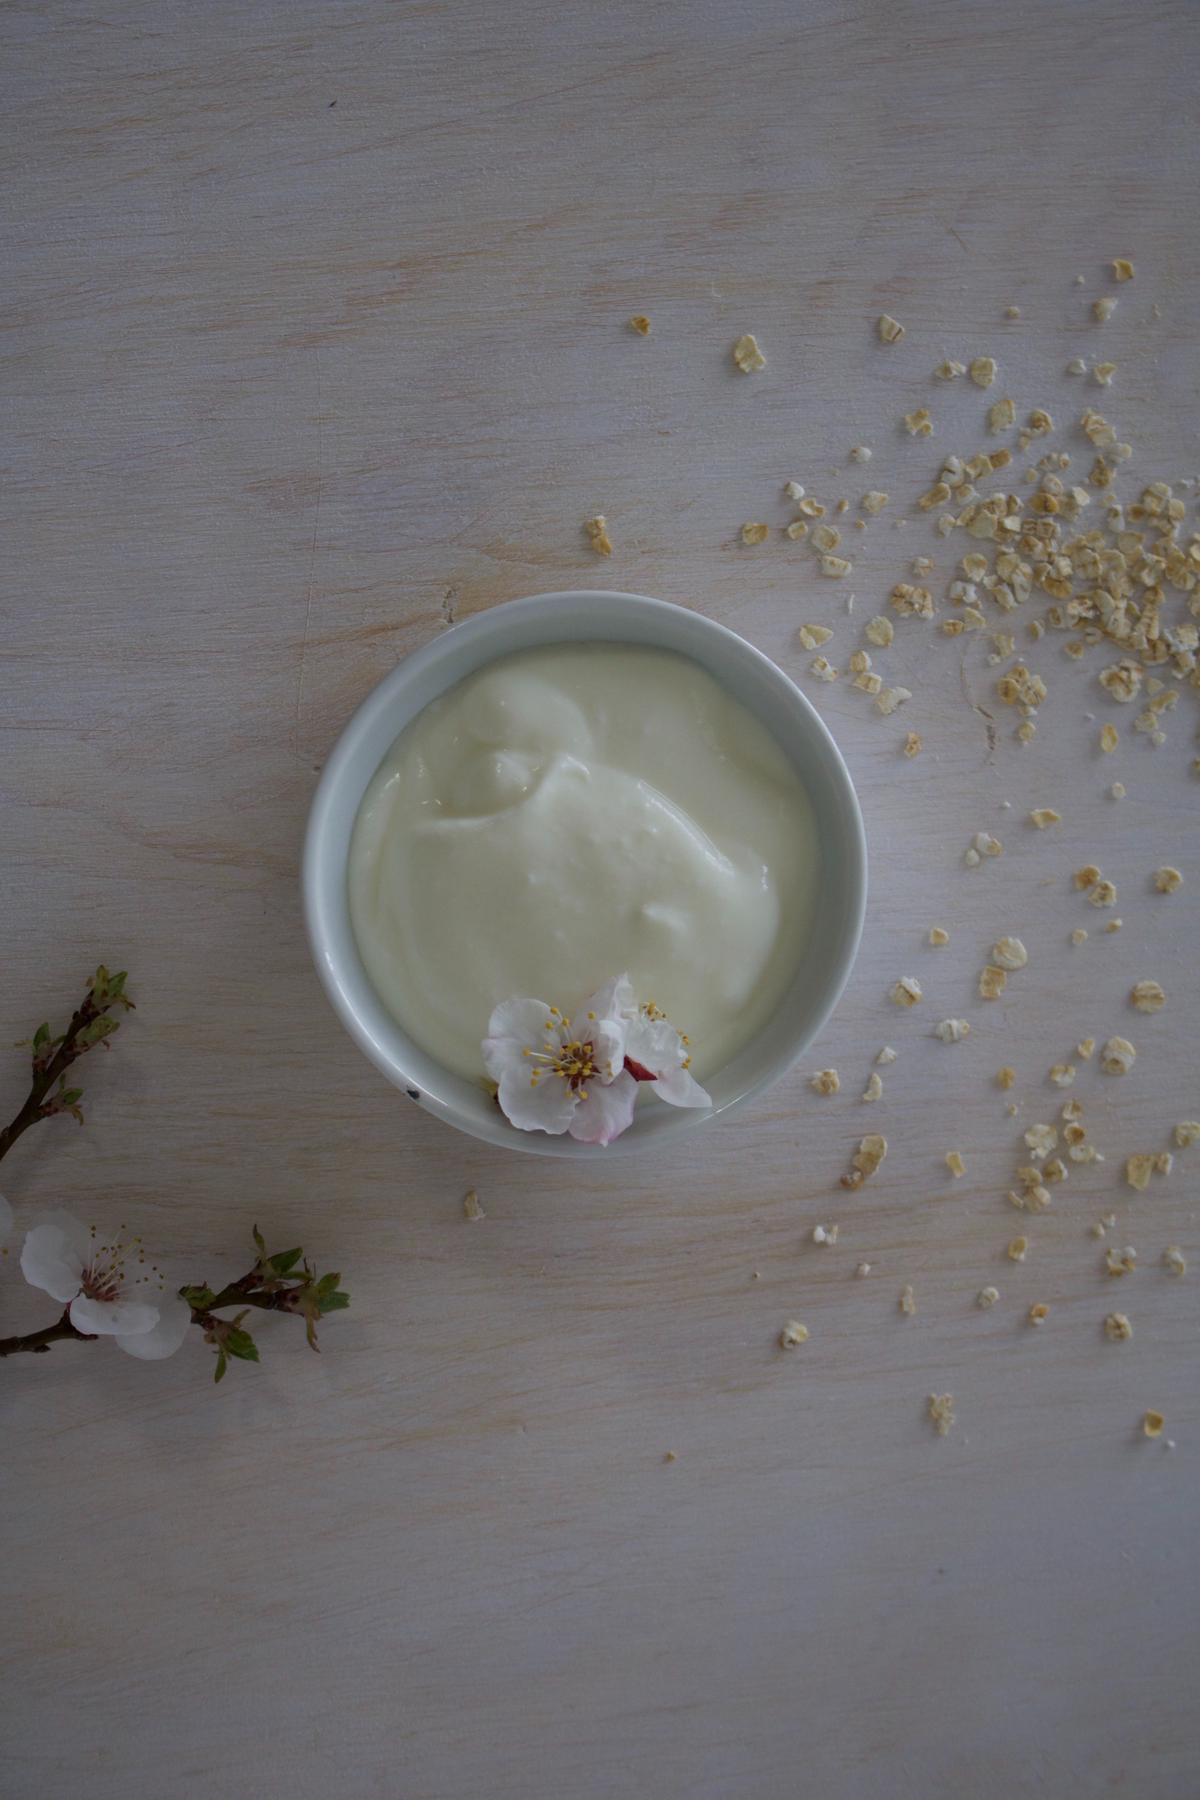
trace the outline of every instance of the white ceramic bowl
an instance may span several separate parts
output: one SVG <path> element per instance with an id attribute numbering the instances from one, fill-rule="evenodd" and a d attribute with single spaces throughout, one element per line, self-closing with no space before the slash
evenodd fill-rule
<path id="1" fill-rule="evenodd" d="M 321 981 L 347 1030 L 377 1067 L 415 1102 L 466 1133 L 508 1148 L 541 1155 L 594 1156 L 652 1149 L 759 1095 L 780 1077 L 808 1047 L 834 1008 L 848 977 L 860 939 L 866 900 L 866 844 L 859 805 L 841 754 L 815 709 L 781 670 L 745 640 L 698 613 L 647 597 L 614 592 L 582 591 L 545 594 L 499 605 L 451 628 L 402 663 L 373 690 L 348 723 L 326 764 L 312 804 L 303 857 L 303 900 L 312 950 Z M 802 965 L 767 1026 L 732 1062 L 706 1081 L 714 1102 L 712 1111 L 640 1106 L 633 1127 L 606 1149 L 512 1127 L 483 1088 L 447 1071 L 423 1052 L 387 1011 L 368 979 L 358 953 L 349 913 L 347 871 L 350 838 L 365 789 L 399 733 L 433 700 L 480 667 L 510 653 L 550 644 L 589 640 L 661 647 L 691 657 L 768 727 L 801 775 L 815 811 L 821 862 L 814 924 Z"/>

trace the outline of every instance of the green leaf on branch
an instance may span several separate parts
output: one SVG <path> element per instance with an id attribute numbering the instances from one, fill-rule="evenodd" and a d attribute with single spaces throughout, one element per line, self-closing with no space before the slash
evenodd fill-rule
<path id="1" fill-rule="evenodd" d="M 88 1049 L 108 1038 L 119 1029 L 120 1021 L 107 1014 L 100 1014 L 81 1029 L 76 1040 L 78 1047 L 82 1050 Z"/>
<path id="2" fill-rule="evenodd" d="M 318 1305 L 321 1315 L 348 1308 L 350 1304 L 350 1297 L 347 1292 L 335 1291 L 318 1296 Z"/>
<path id="3" fill-rule="evenodd" d="M 180 1295 L 193 1310 L 204 1311 L 212 1304 L 216 1297 L 215 1293 L 208 1285 L 183 1286 L 179 1291 Z"/>
<path id="4" fill-rule="evenodd" d="M 50 1029 L 48 1023 L 44 1022 L 37 1029 L 32 1040 L 32 1048 L 35 1054 L 50 1041 Z"/>
<path id="5" fill-rule="evenodd" d="M 235 1325 L 230 1325 L 223 1335 L 222 1350 L 230 1356 L 243 1360 L 260 1361 L 257 1345 L 250 1333 Z"/>
<path id="6" fill-rule="evenodd" d="M 277 1275 L 287 1275 L 301 1258 L 303 1253 L 302 1248 L 297 1247 L 284 1252 L 274 1254 L 269 1258 L 270 1266 Z"/>
<path id="7" fill-rule="evenodd" d="M 252 1236 L 261 1260 L 266 1257 L 266 1244 L 263 1236 L 256 1224 L 252 1228 Z"/>
<path id="8" fill-rule="evenodd" d="M 224 1347 L 218 1347 L 216 1364 L 214 1372 L 214 1383 L 219 1383 L 223 1378 L 227 1370 L 227 1359 Z"/>

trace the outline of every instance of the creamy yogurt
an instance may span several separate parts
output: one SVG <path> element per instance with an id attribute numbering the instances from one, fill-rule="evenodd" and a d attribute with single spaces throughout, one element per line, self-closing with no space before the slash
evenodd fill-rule
<path id="1" fill-rule="evenodd" d="M 477 671 L 425 709 L 399 737 L 366 790 L 353 831 L 348 874 L 351 918 L 364 966 L 381 999 L 416 1043 L 447 1068 L 472 1079 L 481 1075 L 480 1046 L 493 1005 L 513 995 L 533 996 L 568 1009 L 608 977 L 628 970 L 638 1000 L 653 1000 L 691 1040 L 694 1073 L 702 1080 L 734 1057 L 768 1020 L 797 968 L 808 935 L 818 874 L 815 826 L 809 799 L 791 764 L 765 728 L 692 660 L 664 650 L 587 643 L 514 654 Z"/>

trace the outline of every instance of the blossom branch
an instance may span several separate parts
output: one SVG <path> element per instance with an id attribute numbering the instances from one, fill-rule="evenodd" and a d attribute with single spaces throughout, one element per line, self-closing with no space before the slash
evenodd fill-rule
<path id="1" fill-rule="evenodd" d="M 0 1158 L 6 1155 L 23 1133 L 39 1120 L 67 1111 L 82 1124 L 82 1089 L 66 1087 L 66 1070 L 96 1044 L 105 1042 L 119 1027 L 120 1020 L 113 1016 L 115 1010 L 131 1010 L 134 1003 L 124 994 L 126 972 L 111 975 L 102 964 L 91 979 L 87 993 L 63 1034 L 54 1037 L 44 1022 L 27 1042 L 31 1050 L 32 1080 L 28 1096 L 13 1120 L 0 1131 Z"/>

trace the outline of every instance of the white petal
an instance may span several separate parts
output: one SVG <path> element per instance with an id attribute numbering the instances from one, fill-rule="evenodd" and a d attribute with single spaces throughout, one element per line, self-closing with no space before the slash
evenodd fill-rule
<path id="1" fill-rule="evenodd" d="M 182 1345 L 191 1321 L 191 1307 L 177 1294 L 170 1294 L 160 1302 L 158 1321 L 150 1330 L 133 1335 L 119 1333 L 116 1337 L 117 1346 L 134 1357 L 145 1360 L 155 1360 L 169 1357 Z"/>
<path id="2" fill-rule="evenodd" d="M 13 1209 L 5 1196 L 0 1195 L 0 1242 L 4 1241 L 11 1234 L 13 1223 Z"/>
<path id="3" fill-rule="evenodd" d="M 611 1084 L 591 1083 L 587 1088 L 588 1098 L 580 1103 L 569 1125 L 570 1135 L 578 1141 L 606 1146 L 632 1124 L 638 1085 L 632 1076 L 623 1070 Z"/>
<path id="4" fill-rule="evenodd" d="M 687 1053 L 678 1031 L 669 1021 L 649 1019 L 640 1012 L 628 1025 L 625 1054 L 659 1076 L 668 1069 L 681 1066 Z"/>
<path id="5" fill-rule="evenodd" d="M 133 1336 L 150 1330 L 158 1323 L 159 1308 L 152 1304 L 120 1298 L 113 1301 L 99 1301 L 78 1294 L 72 1301 L 69 1309 L 71 1322 L 79 1331 L 91 1335 L 118 1335 Z"/>
<path id="6" fill-rule="evenodd" d="M 712 1106 L 711 1096 L 694 1080 L 689 1070 L 679 1067 L 666 1071 L 653 1082 L 648 1084 L 652 1092 L 671 1105 L 696 1108 Z"/>
<path id="7" fill-rule="evenodd" d="M 487 1032 L 487 1039 L 513 1039 L 522 1045 L 536 1046 L 552 1033 L 546 1027 L 556 1027 L 557 1021 L 546 1004 L 540 1000 L 515 997 L 499 1003 L 490 1016 Z"/>
<path id="8" fill-rule="evenodd" d="M 526 1054 L 527 1046 L 510 1037 L 489 1037 L 482 1040 L 481 1051 L 484 1068 L 491 1079 L 499 1083 L 509 1076 L 523 1074 L 528 1078 L 533 1060 Z M 556 1050 L 558 1042 L 556 1037 L 554 1044 Z"/>
<path id="9" fill-rule="evenodd" d="M 586 1021 L 589 1014 L 594 1013 L 597 1019 L 620 1019 L 634 1012 L 633 988 L 628 975 L 623 974 L 605 981 L 583 1004 L 580 1016 Z"/>
<path id="10" fill-rule="evenodd" d="M 608 1084 L 622 1073 L 626 1051 L 626 1026 L 623 1020 L 597 1018 L 586 1023 L 587 1036 L 593 1047 L 593 1058 L 598 1069 L 601 1083 Z"/>
<path id="11" fill-rule="evenodd" d="M 559 1135 L 566 1131 L 578 1104 L 578 1097 L 565 1080 L 550 1074 L 544 1075 L 532 1085 L 529 1060 L 523 1060 L 519 1071 L 506 1073 L 500 1078 L 498 1098 L 501 1109 L 513 1124 L 520 1130 L 541 1130 L 553 1135 Z"/>
<path id="12" fill-rule="evenodd" d="M 90 1235 L 88 1228 L 66 1212 L 55 1212 L 43 1216 L 26 1234 L 20 1262 L 26 1281 L 62 1302 L 70 1301 L 79 1292 L 85 1260 L 89 1253 Z"/>

